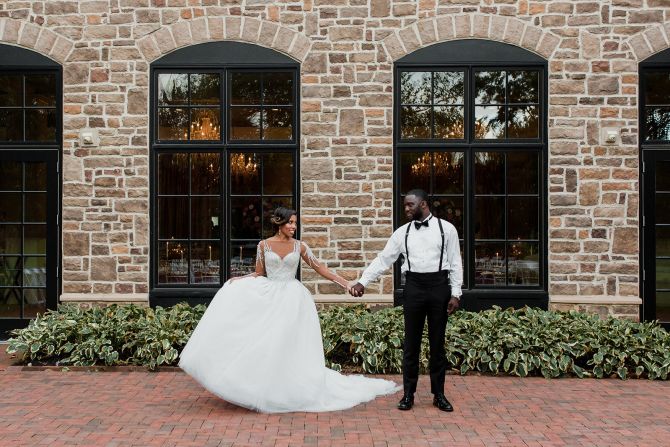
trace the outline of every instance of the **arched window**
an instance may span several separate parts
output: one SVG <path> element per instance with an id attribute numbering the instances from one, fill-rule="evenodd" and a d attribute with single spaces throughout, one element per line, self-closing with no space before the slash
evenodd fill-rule
<path id="1" fill-rule="evenodd" d="M 546 307 L 547 303 L 546 142 L 546 108 L 547 62 L 539 56 L 511 45 L 481 40 L 461 40 L 438 44 L 413 52 L 395 63 L 395 104 L 394 117 L 396 225 L 403 223 L 402 201 L 407 190 L 420 187 L 430 194 L 432 212 L 454 224 L 459 233 L 464 264 L 464 292 L 470 309 L 489 307 L 492 299 L 498 302 L 508 296 L 510 305 L 529 304 Z"/>
<path id="2" fill-rule="evenodd" d="M 61 66 L 48 58 L 30 50 L 8 45 L 0 45 L 0 338 L 9 330 L 26 326 L 37 314 L 56 307 L 58 291 L 59 193 L 59 175 L 58 171 L 61 143 L 62 115 L 61 85 L 62 81 Z"/>
<path id="3" fill-rule="evenodd" d="M 298 92 L 299 64 L 278 52 L 250 44 L 235 42 L 212 42 L 178 50 L 151 64 L 152 260 L 152 303 L 167 303 L 187 297 L 209 299 L 226 279 L 255 271 L 256 246 L 260 239 L 270 236 L 269 211 L 280 205 L 297 207 Z"/>
<path id="4" fill-rule="evenodd" d="M 642 312 L 643 318 L 648 321 L 659 320 L 666 328 L 670 327 L 670 177 L 668 173 L 670 169 L 670 50 L 665 50 L 640 63 L 640 134 L 642 210 L 641 240 L 642 276 L 642 295 L 643 299 Z"/>

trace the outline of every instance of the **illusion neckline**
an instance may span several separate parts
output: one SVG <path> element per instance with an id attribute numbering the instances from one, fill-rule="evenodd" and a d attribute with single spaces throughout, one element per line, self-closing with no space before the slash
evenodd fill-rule
<path id="1" fill-rule="evenodd" d="M 278 257 L 279 257 L 281 261 L 283 261 L 290 255 L 296 253 L 298 253 L 297 247 L 299 246 L 298 241 L 297 239 L 294 239 L 294 247 L 293 251 L 290 252 L 283 256 L 273 250 L 270 244 L 266 238 L 265 243 L 266 241 L 265 246 L 266 246 L 268 251 L 274 254 Z"/>

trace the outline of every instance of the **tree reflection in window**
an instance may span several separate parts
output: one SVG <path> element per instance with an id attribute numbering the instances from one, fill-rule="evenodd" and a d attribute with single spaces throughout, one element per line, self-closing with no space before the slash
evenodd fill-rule
<path id="1" fill-rule="evenodd" d="M 670 140 L 670 71 L 665 70 L 663 71 L 648 71 L 643 74 L 644 96 L 645 105 L 644 116 L 644 132 L 646 141 L 666 141 Z"/>

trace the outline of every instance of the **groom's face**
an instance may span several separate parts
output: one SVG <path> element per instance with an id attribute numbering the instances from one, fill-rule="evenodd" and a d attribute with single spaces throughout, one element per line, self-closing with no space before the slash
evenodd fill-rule
<path id="1" fill-rule="evenodd" d="M 406 217 L 410 220 L 421 220 L 423 216 L 423 210 L 422 205 L 423 201 L 419 200 L 415 195 L 407 195 L 404 200 L 404 206 Z"/>

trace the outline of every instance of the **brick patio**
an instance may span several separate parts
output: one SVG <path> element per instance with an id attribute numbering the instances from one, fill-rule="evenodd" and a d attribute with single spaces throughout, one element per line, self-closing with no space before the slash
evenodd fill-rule
<path id="1" fill-rule="evenodd" d="M 651 446 L 666 445 L 670 435 L 670 383 L 641 380 L 595 380 L 526 378 L 453 376 L 447 377 L 447 394 L 455 406 L 454 414 L 441 413 L 431 405 L 427 375 L 421 378 L 414 412 L 399 412 L 394 407 L 399 395 L 389 396 L 347 411 L 317 414 L 301 413 L 278 415 L 257 414 L 226 403 L 214 397 L 181 372 L 97 372 L 23 371 L 21 367 L 9 366 L 7 357 L 0 359 L 0 446 L 236 446 L 253 445 L 276 446 L 479 446 L 646 445 Z"/>

